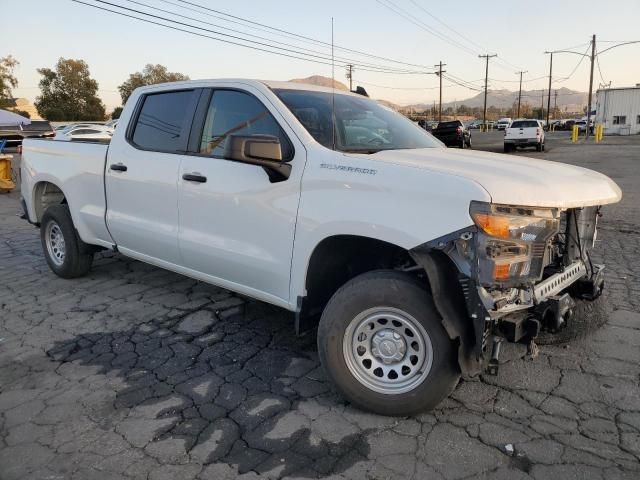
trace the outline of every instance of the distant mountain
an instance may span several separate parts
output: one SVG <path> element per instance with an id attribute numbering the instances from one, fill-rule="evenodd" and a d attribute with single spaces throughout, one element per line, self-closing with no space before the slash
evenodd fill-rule
<path id="1" fill-rule="evenodd" d="M 344 84 L 336 80 L 333 80 L 330 78 L 318 75 L 314 75 L 309 77 L 298 79 L 292 79 L 288 81 L 298 83 L 307 84 L 331 88 L 333 83 L 333 87 L 339 90 L 349 91 L 348 87 Z"/>
<path id="2" fill-rule="evenodd" d="M 566 88 L 561 88 L 552 90 L 551 103 L 552 107 L 557 104 L 558 108 L 562 111 L 580 111 L 582 106 L 586 105 L 588 94 Z M 504 90 L 488 90 L 487 97 L 487 106 L 493 106 L 499 108 L 510 108 L 518 98 L 518 91 Z M 443 103 L 443 108 L 460 106 L 464 105 L 471 108 L 478 107 L 482 107 L 484 103 L 484 92 L 480 92 L 472 97 L 451 102 Z M 533 107 L 538 107 L 542 102 L 542 90 L 522 90 L 522 103 L 527 103 Z M 431 109 L 434 103 L 428 104 L 421 103 L 407 106 L 404 108 L 412 108 L 418 110 Z M 544 99 L 544 103 L 545 109 L 547 104 L 547 92 L 545 88 Z M 557 90 L 557 97 L 554 95 Z"/>

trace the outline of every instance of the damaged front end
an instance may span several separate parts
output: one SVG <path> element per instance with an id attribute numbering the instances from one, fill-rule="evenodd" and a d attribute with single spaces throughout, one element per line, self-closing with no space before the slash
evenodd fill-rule
<path id="1" fill-rule="evenodd" d="M 535 348 L 534 340 L 541 331 L 555 333 L 565 327 L 573 315 L 576 299 L 595 300 L 601 293 L 604 285 L 603 266 L 593 264 L 590 254 L 596 238 L 599 207 L 594 206 L 562 210 L 550 208 L 525 207 L 472 202 L 469 211 L 475 225 L 423 245 L 411 251 L 414 258 L 427 272 L 434 300 L 443 317 L 443 323 L 452 338 L 451 325 L 461 322 L 453 316 L 465 316 L 466 325 L 457 325 L 460 342 L 460 365 L 465 373 L 478 373 L 488 362 L 490 372 L 496 373 L 500 336 L 511 342 L 527 341 Z M 445 275 L 437 272 L 442 269 L 450 271 Z M 455 290 L 462 293 L 458 296 L 450 294 Z M 490 361 L 490 349 L 494 358 Z"/>

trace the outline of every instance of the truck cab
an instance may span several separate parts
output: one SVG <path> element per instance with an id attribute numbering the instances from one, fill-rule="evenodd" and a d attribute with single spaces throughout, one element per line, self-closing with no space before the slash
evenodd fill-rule
<path id="1" fill-rule="evenodd" d="M 130 96 L 109 144 L 26 139 L 22 159 L 22 195 L 26 219 L 39 227 L 44 255 L 52 271 L 62 278 L 80 278 L 89 271 L 95 253 L 105 249 L 293 311 L 297 330 L 317 326 L 318 354 L 328 376 L 345 399 L 362 408 L 389 415 L 405 415 L 433 408 L 453 390 L 461 375 L 478 375 L 489 363 L 495 339 L 532 342 L 543 332 L 554 332 L 583 312 L 581 302 L 596 301 L 603 287 L 603 270 L 589 256 L 602 206 L 620 201 L 621 190 L 606 176 L 580 167 L 485 152 L 449 150 L 429 133 L 401 115 L 363 96 L 295 83 L 226 79 L 178 82 L 139 88 Z"/>

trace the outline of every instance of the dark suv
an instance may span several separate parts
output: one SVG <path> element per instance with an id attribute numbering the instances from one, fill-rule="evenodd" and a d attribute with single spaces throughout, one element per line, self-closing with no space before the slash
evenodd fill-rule
<path id="1" fill-rule="evenodd" d="M 452 121 L 446 121 L 438 123 L 437 127 L 432 130 L 432 134 L 441 141 L 448 147 L 469 148 L 471 147 L 471 133 L 460 120 L 456 120 Z"/>

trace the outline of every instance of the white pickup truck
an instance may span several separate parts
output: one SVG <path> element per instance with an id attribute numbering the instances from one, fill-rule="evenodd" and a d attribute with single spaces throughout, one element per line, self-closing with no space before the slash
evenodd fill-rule
<path id="1" fill-rule="evenodd" d="M 383 414 L 404 415 L 434 407 L 453 390 L 461 374 L 474 375 L 495 364 L 501 340 L 532 342 L 539 333 L 548 335 L 581 314 L 580 304 L 597 299 L 603 285 L 602 266 L 592 264 L 590 255 L 602 206 L 621 200 L 620 188 L 606 176 L 580 167 L 490 153 L 450 150 L 409 120 L 364 96 L 300 84 L 243 80 L 207 80 L 157 85 L 136 90 L 126 105 L 110 144 L 25 139 L 22 163 L 22 193 L 26 219 L 40 227 L 43 250 L 51 270 L 63 278 L 79 277 L 89 271 L 95 251 L 106 249 L 294 311 L 298 330 L 317 321 L 319 357 L 335 387 L 353 404 Z"/>
<path id="2" fill-rule="evenodd" d="M 505 130 L 504 139 L 504 153 L 514 151 L 518 148 L 535 147 L 538 152 L 544 151 L 545 145 L 545 134 L 543 126 L 539 120 L 531 119 L 517 119 L 510 124 Z"/>

